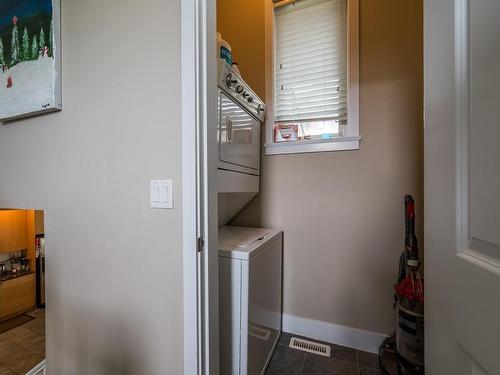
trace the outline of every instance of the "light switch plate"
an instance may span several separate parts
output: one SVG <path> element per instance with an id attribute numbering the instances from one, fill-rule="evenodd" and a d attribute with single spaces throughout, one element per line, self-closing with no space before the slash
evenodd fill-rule
<path id="1" fill-rule="evenodd" d="M 151 208 L 160 209 L 173 209 L 173 187 L 172 180 L 150 180 L 150 202 Z"/>

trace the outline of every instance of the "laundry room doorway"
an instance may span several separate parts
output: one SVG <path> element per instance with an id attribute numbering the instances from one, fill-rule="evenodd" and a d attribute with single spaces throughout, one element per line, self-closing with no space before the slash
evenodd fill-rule
<path id="1" fill-rule="evenodd" d="M 46 297 L 46 267 L 45 224 L 44 211 L 28 209 L 10 209 L 0 209 L 0 373 L 19 375 L 30 375 L 41 374 L 45 367 L 46 347 L 46 324 L 45 319 Z"/>

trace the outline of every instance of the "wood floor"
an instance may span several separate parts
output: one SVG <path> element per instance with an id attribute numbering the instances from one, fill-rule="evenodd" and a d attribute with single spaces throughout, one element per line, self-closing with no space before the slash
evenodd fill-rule
<path id="1" fill-rule="evenodd" d="M 289 348 L 288 346 L 292 335 L 283 332 L 266 374 L 267 375 L 310 375 L 314 374 L 323 375 L 381 375 L 386 373 L 380 369 L 378 355 L 336 345 L 325 343 L 331 347 L 331 357 L 329 358 Z M 296 338 L 301 336 L 293 335 Z"/>
<path id="2" fill-rule="evenodd" d="M 35 319 L 15 328 L 0 334 L 0 375 L 24 375 L 33 368 L 45 358 L 45 310 L 35 310 L 27 315 L 32 315 Z"/>

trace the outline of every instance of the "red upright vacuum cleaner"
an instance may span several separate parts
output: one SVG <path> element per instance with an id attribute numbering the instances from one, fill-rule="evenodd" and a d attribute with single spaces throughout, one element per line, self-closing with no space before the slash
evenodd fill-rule
<path id="1" fill-rule="evenodd" d="M 380 351 L 381 357 L 381 367 L 385 369 L 383 362 L 384 354 L 393 352 L 396 356 L 397 370 L 399 375 L 421 375 L 425 374 L 424 365 L 424 283 L 419 271 L 418 241 L 415 232 L 415 204 L 412 195 L 405 195 L 405 248 L 399 260 L 399 267 L 398 282 L 395 288 L 395 301 L 394 305 L 397 315 L 396 335 L 384 341 Z"/>

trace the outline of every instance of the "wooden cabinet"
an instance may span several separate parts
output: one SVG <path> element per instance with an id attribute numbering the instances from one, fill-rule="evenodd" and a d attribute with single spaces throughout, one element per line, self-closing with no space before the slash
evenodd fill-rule
<path id="1" fill-rule="evenodd" d="M 0 253 L 12 252 L 27 249 L 28 245 L 27 236 L 27 212 L 24 210 L 0 210 Z"/>
<path id="2" fill-rule="evenodd" d="M 35 248 L 36 214 L 34 210 L 0 210 L 0 253 L 7 254 L 24 250 L 23 255 L 27 257 L 30 263 L 31 270 L 35 270 Z M 36 298 L 35 272 L 0 282 L 0 321 L 5 320 L 30 310 L 34 309 Z M 42 228 L 43 220 L 41 225 L 38 229 Z"/>
<path id="3" fill-rule="evenodd" d="M 4 320 L 25 312 L 34 309 L 35 305 L 35 274 L 33 273 L 28 275 L 20 276 L 17 278 L 5 281 L 0 284 L 0 320 Z"/>
<path id="4" fill-rule="evenodd" d="M 40 235 L 44 234 L 44 211 L 39 210 L 35 210 L 35 233 L 36 235 Z"/>

